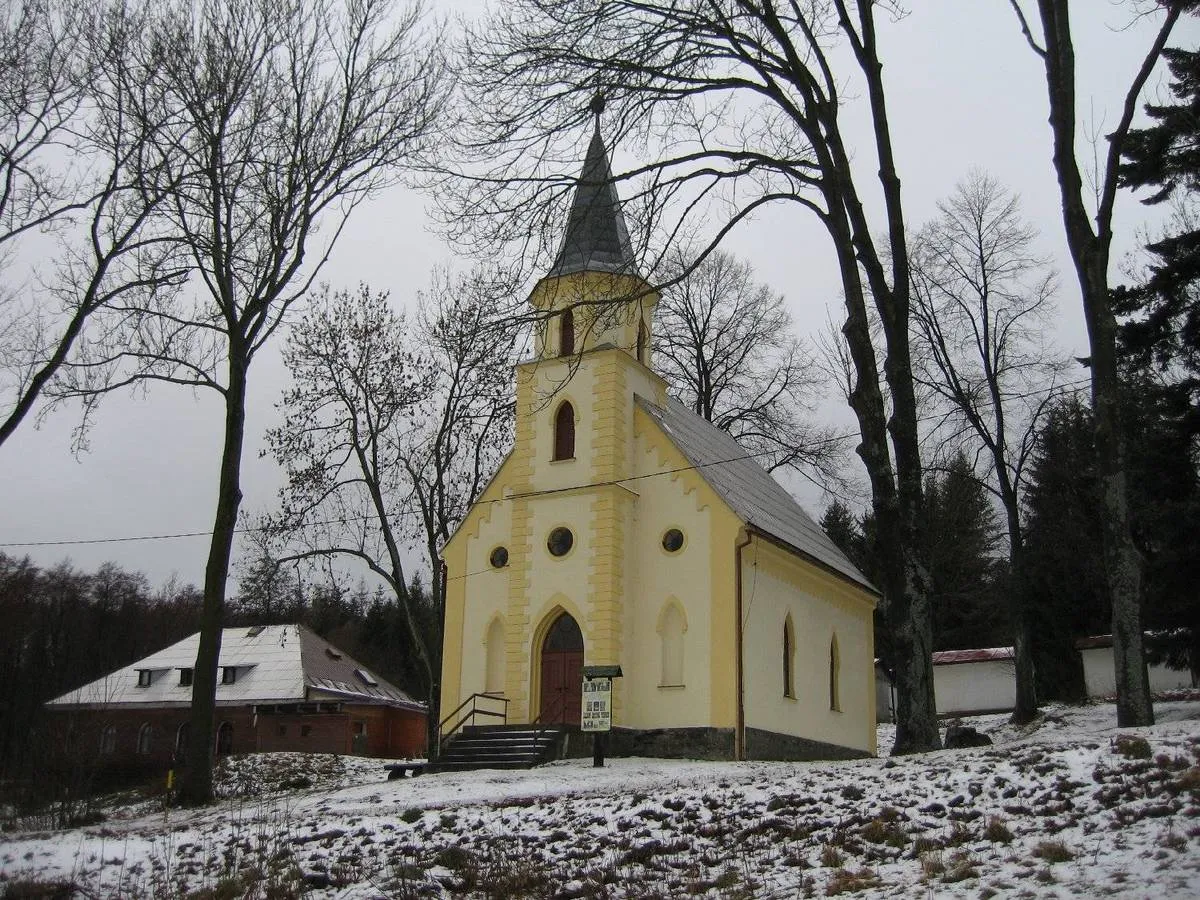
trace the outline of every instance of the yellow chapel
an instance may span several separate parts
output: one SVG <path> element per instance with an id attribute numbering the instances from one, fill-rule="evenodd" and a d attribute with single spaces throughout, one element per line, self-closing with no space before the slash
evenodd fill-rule
<path id="1" fill-rule="evenodd" d="M 652 369 L 656 295 L 639 275 L 597 119 L 558 256 L 529 298 L 543 321 L 532 358 L 517 364 L 515 442 L 499 470 L 443 549 L 447 583 L 441 687 L 441 710 L 490 710 L 508 724 L 558 725 L 573 756 L 591 746 L 578 738 L 583 665 L 620 665 L 623 676 L 614 680 L 609 754 L 724 759 L 848 758 L 876 753 L 873 617 L 877 591 L 785 490 L 728 435 L 668 396 L 668 385 Z"/>

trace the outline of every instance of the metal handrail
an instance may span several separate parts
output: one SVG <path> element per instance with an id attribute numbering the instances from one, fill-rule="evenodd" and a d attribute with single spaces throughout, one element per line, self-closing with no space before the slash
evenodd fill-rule
<path id="1" fill-rule="evenodd" d="M 538 725 L 540 722 L 542 727 L 537 730 L 540 733 L 562 723 L 555 721 L 542 722 L 543 717 L 549 714 L 551 718 L 556 715 L 561 714 L 566 700 L 566 695 L 565 692 L 552 700 L 548 708 L 542 711 L 531 721 L 530 725 Z"/>
<path id="2" fill-rule="evenodd" d="M 444 748 L 446 744 L 468 721 L 472 721 L 476 715 L 488 716 L 501 719 L 503 724 L 507 722 L 507 711 L 510 700 L 502 695 L 485 692 L 478 692 L 473 694 L 465 700 L 452 712 L 439 723 L 439 748 Z M 503 703 L 503 710 L 499 712 L 479 707 L 477 702 L 480 698 Z M 445 725 L 465 709 L 469 704 L 471 708 L 447 731 Z"/>

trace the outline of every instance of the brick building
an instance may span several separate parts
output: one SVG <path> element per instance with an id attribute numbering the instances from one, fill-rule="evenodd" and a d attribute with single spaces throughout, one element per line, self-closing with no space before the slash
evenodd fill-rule
<path id="1" fill-rule="evenodd" d="M 216 701 L 215 748 L 218 755 L 270 751 L 295 751 L 391 757 L 417 757 L 425 754 L 426 706 L 367 670 L 364 666 L 301 625 L 225 628 L 222 638 Z M 83 741 L 94 742 L 102 761 L 117 769 L 160 768 L 178 758 L 186 744 L 193 671 L 199 640 L 199 633 L 47 703 L 60 725 Z"/>

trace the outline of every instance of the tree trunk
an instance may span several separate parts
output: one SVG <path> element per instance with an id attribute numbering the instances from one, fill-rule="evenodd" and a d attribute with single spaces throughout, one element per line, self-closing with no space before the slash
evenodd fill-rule
<path id="1" fill-rule="evenodd" d="M 240 488 L 240 468 L 244 437 L 246 377 L 247 365 L 239 343 L 232 334 L 229 355 L 229 383 L 225 392 L 225 436 L 220 470 L 217 509 L 205 575 L 199 647 L 193 675 L 193 687 L 187 760 L 179 790 L 179 802 L 186 806 L 204 805 L 213 799 L 213 774 L 215 699 L 226 587 L 233 542 L 242 495 Z"/>
<path id="2" fill-rule="evenodd" d="M 1153 725 L 1153 713 L 1144 653 L 1141 619 L 1141 560 L 1132 538 L 1126 484 L 1116 356 L 1116 324 L 1111 305 L 1107 276 L 1111 238 L 1111 200 L 1115 185 L 1115 144 L 1110 145 L 1109 171 L 1103 173 L 1105 197 L 1098 210 L 1096 231 L 1082 199 L 1082 180 L 1075 151 L 1075 61 L 1068 0 L 1038 0 L 1046 44 L 1044 56 L 1053 144 L 1053 161 L 1060 188 L 1067 241 L 1080 286 L 1091 351 L 1091 382 L 1097 462 L 1102 501 L 1102 527 L 1106 578 L 1111 597 L 1118 724 L 1122 726 Z M 1164 41 L 1179 11 L 1173 11 L 1158 39 Z M 1129 110 L 1118 133 L 1109 138 L 1118 142 L 1128 130 Z M 1151 53 L 1139 77 L 1144 79 L 1158 54 Z"/>
<path id="3" fill-rule="evenodd" d="M 896 708 L 897 728 L 894 755 L 940 748 L 932 670 L 932 621 L 927 576 L 917 556 L 915 509 L 907 513 L 902 507 L 887 442 L 888 428 L 857 261 L 849 250 L 848 225 L 832 216 L 827 224 L 834 238 L 845 289 L 847 317 L 843 330 L 855 368 L 856 382 L 848 398 L 859 422 L 861 441 L 857 450 L 867 470 L 872 490 L 872 506 L 877 528 L 876 550 L 879 555 L 885 619 L 889 627 L 897 695 Z M 902 438 L 907 430 L 893 430 L 893 439 Z"/>
<path id="4" fill-rule="evenodd" d="M 1096 455 L 1102 502 L 1102 527 L 1105 567 L 1112 608 L 1112 628 L 1118 724 L 1123 727 L 1153 725 L 1154 717 L 1144 647 L 1141 605 L 1142 585 L 1142 561 L 1132 537 L 1125 467 L 1125 443 L 1120 410 L 1120 389 L 1116 358 L 1116 326 L 1106 282 L 1101 271 L 1093 272 L 1085 297 L 1085 314 L 1091 341 L 1092 394 Z"/>
<path id="5" fill-rule="evenodd" d="M 1038 715 L 1038 699 L 1036 667 L 1026 584 L 1023 537 L 1017 495 L 998 459 L 995 459 L 997 470 L 1000 475 L 1002 500 L 1005 508 L 1010 544 L 1010 578 L 1008 594 L 1014 650 L 1015 680 L 1015 704 L 1010 720 L 1014 724 L 1027 724 Z"/>
<path id="6" fill-rule="evenodd" d="M 430 682 L 427 697 L 428 716 L 427 721 L 427 756 L 431 762 L 436 761 L 440 754 L 440 675 L 442 652 L 441 644 L 444 632 L 445 563 L 435 558 L 431 580 L 432 584 L 431 597 L 435 611 L 436 631 L 431 652 Z"/>

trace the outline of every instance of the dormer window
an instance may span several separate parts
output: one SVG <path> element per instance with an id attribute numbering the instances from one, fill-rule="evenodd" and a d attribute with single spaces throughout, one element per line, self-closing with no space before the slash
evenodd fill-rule
<path id="1" fill-rule="evenodd" d="M 145 688 L 151 686 L 153 679 L 153 672 L 149 669 L 137 669 L 138 679 L 137 686 L 140 688 Z"/>
<path id="2" fill-rule="evenodd" d="M 224 685 L 234 684 L 237 680 L 237 666 L 224 666 L 222 669 L 222 674 L 221 683 Z"/>
<path id="3" fill-rule="evenodd" d="M 361 669 L 355 669 L 354 671 L 356 676 L 365 684 L 369 686 L 378 686 L 378 682 L 368 671 Z"/>
<path id="4" fill-rule="evenodd" d="M 575 353 L 575 337 L 573 311 L 568 309 L 561 314 L 559 326 L 560 332 L 559 339 L 560 356 L 567 356 Z"/>
<path id="5" fill-rule="evenodd" d="M 193 682 L 194 669 L 189 667 L 182 667 L 179 671 L 179 686 L 192 686 Z"/>

